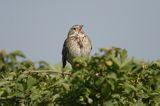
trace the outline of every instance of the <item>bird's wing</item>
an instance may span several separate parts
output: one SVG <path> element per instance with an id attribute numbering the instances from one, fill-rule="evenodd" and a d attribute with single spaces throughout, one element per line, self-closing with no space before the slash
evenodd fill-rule
<path id="1" fill-rule="evenodd" d="M 90 49 L 92 50 L 92 44 L 90 39 L 88 35 L 86 35 L 87 38 L 91 47 Z"/>
<path id="2" fill-rule="evenodd" d="M 62 53 L 62 57 L 63 69 L 65 67 L 66 63 L 66 57 L 67 59 L 66 55 L 67 57 L 68 48 L 66 46 L 67 41 L 66 39 L 63 45 Z"/>

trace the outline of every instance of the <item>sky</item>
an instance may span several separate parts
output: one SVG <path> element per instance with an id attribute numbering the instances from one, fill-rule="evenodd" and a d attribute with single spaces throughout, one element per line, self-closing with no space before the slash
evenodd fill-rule
<path id="1" fill-rule="evenodd" d="M 76 24 L 84 24 L 84 30 L 91 40 L 93 48 L 92 55 L 98 52 L 99 48 L 107 47 L 108 48 L 113 46 L 116 47 L 124 48 L 128 51 L 129 57 L 134 57 L 151 61 L 156 60 L 160 58 L 160 5 L 160 0 L 0 0 L 0 51 L 5 49 L 8 53 L 14 50 L 21 50 L 27 57 L 27 59 L 31 59 L 34 61 L 45 60 L 52 64 L 59 63 L 61 62 L 61 54 L 63 43 L 67 36 L 68 31 L 70 27 Z"/>

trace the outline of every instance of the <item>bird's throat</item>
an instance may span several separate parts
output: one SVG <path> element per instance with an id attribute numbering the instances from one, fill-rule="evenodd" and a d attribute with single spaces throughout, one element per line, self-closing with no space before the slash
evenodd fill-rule
<path id="1" fill-rule="evenodd" d="M 85 47 L 83 45 L 83 37 L 79 36 L 78 39 L 78 44 L 80 48 L 81 48 Z"/>

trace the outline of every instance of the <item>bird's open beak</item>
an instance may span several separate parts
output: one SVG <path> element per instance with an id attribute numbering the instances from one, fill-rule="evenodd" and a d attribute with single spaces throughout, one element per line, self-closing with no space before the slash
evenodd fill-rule
<path id="1" fill-rule="evenodd" d="M 82 32 L 83 25 L 80 25 L 79 30 L 78 28 L 78 32 Z"/>

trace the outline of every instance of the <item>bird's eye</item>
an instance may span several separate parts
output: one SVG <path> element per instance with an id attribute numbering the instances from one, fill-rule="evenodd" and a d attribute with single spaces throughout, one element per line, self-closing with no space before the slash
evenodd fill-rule
<path id="1" fill-rule="evenodd" d="M 76 30 L 76 28 L 73 28 L 73 30 Z"/>

